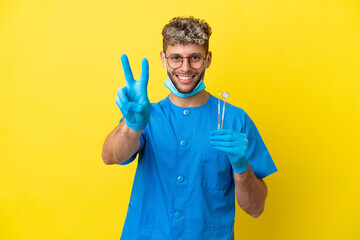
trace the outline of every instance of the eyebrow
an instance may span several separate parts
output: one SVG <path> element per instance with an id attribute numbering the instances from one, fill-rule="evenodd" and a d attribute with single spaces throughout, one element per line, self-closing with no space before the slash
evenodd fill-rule
<path id="1" fill-rule="evenodd" d="M 202 54 L 200 53 L 192 53 L 187 56 L 201 55 L 202 57 Z M 183 57 L 181 54 L 177 53 L 172 53 L 170 54 L 169 55 L 169 56 L 176 55 Z"/>

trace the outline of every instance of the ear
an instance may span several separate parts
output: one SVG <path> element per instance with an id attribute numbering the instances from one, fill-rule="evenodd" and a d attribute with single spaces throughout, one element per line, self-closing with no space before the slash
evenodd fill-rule
<path id="1" fill-rule="evenodd" d="M 211 63 L 212 57 L 212 52 L 210 51 L 209 50 L 207 60 L 207 64 L 206 68 L 209 68 Z"/>
<path id="2" fill-rule="evenodd" d="M 162 50 L 160 53 L 160 55 L 161 61 L 164 68 L 165 68 L 166 61 L 165 58 L 165 54 Z"/>

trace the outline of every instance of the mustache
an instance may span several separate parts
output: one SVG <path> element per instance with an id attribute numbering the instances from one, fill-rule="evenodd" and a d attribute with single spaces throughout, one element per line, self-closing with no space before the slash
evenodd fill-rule
<path id="1" fill-rule="evenodd" d="M 199 73 L 197 72 L 173 72 L 174 75 L 182 74 L 185 75 L 195 75 Z"/>

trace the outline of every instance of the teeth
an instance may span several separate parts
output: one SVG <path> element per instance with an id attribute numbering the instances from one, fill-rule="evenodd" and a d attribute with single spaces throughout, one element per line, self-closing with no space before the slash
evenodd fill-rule
<path id="1" fill-rule="evenodd" d="M 186 77 L 187 76 L 179 76 L 177 77 L 183 80 L 187 80 L 193 77 L 190 76 Z"/>

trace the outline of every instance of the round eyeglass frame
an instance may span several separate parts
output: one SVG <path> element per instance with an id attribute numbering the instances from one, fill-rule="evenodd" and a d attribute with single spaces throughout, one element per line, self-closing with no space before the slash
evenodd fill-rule
<path id="1" fill-rule="evenodd" d="M 179 68 L 183 65 L 184 59 L 184 58 L 188 58 L 188 61 L 189 65 L 191 68 L 196 70 L 202 68 L 204 65 L 206 59 L 207 59 L 208 54 L 207 52 L 206 57 L 204 57 L 200 55 L 203 59 L 204 60 L 202 64 L 199 68 L 193 68 L 190 61 L 190 58 L 194 56 L 187 57 L 183 57 L 179 56 L 182 60 L 181 61 L 181 65 L 179 67 L 175 68 L 174 68 L 170 66 L 172 65 L 168 64 L 170 68 L 174 69 L 178 69 Z M 166 59 L 168 60 L 168 59 L 171 55 L 167 57 L 165 54 L 164 52 L 164 54 Z"/>

